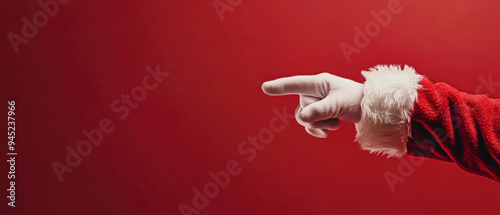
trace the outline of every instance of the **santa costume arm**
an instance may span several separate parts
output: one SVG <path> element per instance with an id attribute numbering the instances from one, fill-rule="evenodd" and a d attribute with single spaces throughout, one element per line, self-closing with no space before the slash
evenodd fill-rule
<path id="1" fill-rule="evenodd" d="M 473 95 L 461 92 L 445 83 L 433 83 L 428 79 L 415 73 L 413 68 L 405 66 L 403 70 L 395 66 L 377 66 L 369 72 L 362 72 L 366 79 L 364 87 L 364 96 L 361 102 L 362 112 L 362 120 L 355 125 L 358 131 L 357 138 L 363 149 L 376 153 L 386 154 L 390 156 L 401 156 L 406 153 L 413 156 L 421 156 L 455 163 L 462 169 L 468 172 L 500 181 L 500 100 L 488 98 L 484 95 Z"/>
<path id="2" fill-rule="evenodd" d="M 465 171 L 500 181 L 500 100 L 488 98 L 484 95 L 472 95 L 461 92 L 444 83 L 433 83 L 410 67 L 388 66 L 380 65 L 362 73 L 367 81 L 363 84 L 326 73 L 310 76 L 298 76 L 282 78 L 264 83 L 262 87 L 265 93 L 272 95 L 300 94 L 300 102 L 296 112 L 297 122 L 305 127 L 306 131 L 313 136 L 324 138 L 328 136 L 328 131 L 339 129 L 339 120 L 354 123 L 357 131 L 356 140 L 364 150 L 390 157 L 399 157 L 406 154 L 431 158 L 455 163 Z"/>

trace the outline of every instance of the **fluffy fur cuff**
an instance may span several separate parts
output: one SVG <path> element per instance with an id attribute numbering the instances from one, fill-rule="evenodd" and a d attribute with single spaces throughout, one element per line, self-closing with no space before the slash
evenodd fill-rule
<path id="1" fill-rule="evenodd" d="M 404 155 L 407 150 L 406 148 L 407 138 L 411 136 L 410 120 L 413 108 L 418 96 L 417 90 L 421 88 L 419 84 L 423 77 L 417 74 L 413 68 L 405 65 L 403 69 L 398 66 L 394 66 L 378 65 L 368 71 L 363 71 L 362 73 L 366 80 L 364 87 L 364 95 L 361 104 L 362 116 L 360 122 L 356 123 L 356 128 L 357 132 L 356 139 L 360 144 L 362 149 L 370 151 L 372 153 L 398 157 Z"/>

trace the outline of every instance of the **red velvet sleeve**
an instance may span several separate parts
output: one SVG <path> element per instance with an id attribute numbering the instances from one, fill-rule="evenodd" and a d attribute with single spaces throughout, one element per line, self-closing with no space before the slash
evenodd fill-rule
<path id="1" fill-rule="evenodd" d="M 473 95 L 461 92 L 445 83 L 433 83 L 425 77 L 420 83 L 423 87 L 418 90 L 418 99 L 415 104 L 411 119 L 411 125 L 412 135 L 407 144 L 407 154 L 414 156 L 422 156 L 455 163 L 462 169 L 471 173 L 487 177 L 500 182 L 500 100 L 488 98 L 484 95 Z"/>

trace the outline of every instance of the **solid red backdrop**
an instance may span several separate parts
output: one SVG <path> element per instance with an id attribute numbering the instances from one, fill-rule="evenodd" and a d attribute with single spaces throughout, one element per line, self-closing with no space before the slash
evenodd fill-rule
<path id="1" fill-rule="evenodd" d="M 16 100 L 16 208 L 8 207 L 9 198 L 0 201 L 2 214 L 181 214 L 178 206 L 193 207 L 194 188 L 202 191 L 208 183 L 214 198 L 200 210 L 200 214 L 425 214 L 497 214 L 500 188 L 497 182 L 465 173 L 453 164 L 430 160 L 398 170 L 407 160 L 379 157 L 360 150 L 354 139 L 354 125 L 344 124 L 326 139 L 311 138 L 293 119 L 281 130 L 275 111 L 293 111 L 298 103 L 298 96 L 268 97 L 259 88 L 264 81 L 286 76 L 327 72 L 362 82 L 360 71 L 378 64 L 408 64 L 435 82 L 444 81 L 463 91 L 499 97 L 500 18 L 498 1 L 421 1 L 399 0 L 398 13 L 391 14 L 391 21 L 376 29 L 371 11 L 387 10 L 398 2 L 389 0 L 339 1 L 242 1 L 233 0 L 177 1 L 59 1 L 58 10 L 44 20 L 38 2 L 2 1 L 1 6 L 1 97 L 5 118 L 0 129 L 7 131 L 7 100 Z M 65 172 L 60 183 L 52 165 L 55 161 L 65 166 L 68 147 L 73 150 L 87 137 L 81 132 L 99 128 L 102 119 L 111 121 L 113 128 L 71 172 Z M 239 165 L 225 188 L 216 188 L 209 173 L 223 170 L 234 160 Z M 368 24 L 371 37 L 351 54 L 349 64 L 340 46 L 343 42 L 355 47 L 356 27 L 364 30 Z M 140 91 L 144 78 L 152 75 L 145 67 L 155 70 L 158 64 L 161 71 L 170 73 L 151 91 Z M 262 150 L 246 154 L 237 151 L 241 144 L 247 144 L 254 137 L 269 141 Z M 8 196 L 8 162 L 1 163 L 1 196 Z M 25 29 L 27 37 L 22 43 L 24 17 L 32 21 L 34 16 L 39 18 L 36 34 Z M 132 93 L 141 100 L 134 109 L 122 102 L 122 96 Z M 404 182 L 390 186 L 384 176 L 387 171 L 403 177 Z M 7 160 L 7 139 L 3 138 L 0 149 L 3 159 Z M 213 3 L 223 12 L 222 21 Z M 152 85 L 156 79 L 149 78 L 147 84 Z M 15 33 L 17 46 L 11 44 Z"/>

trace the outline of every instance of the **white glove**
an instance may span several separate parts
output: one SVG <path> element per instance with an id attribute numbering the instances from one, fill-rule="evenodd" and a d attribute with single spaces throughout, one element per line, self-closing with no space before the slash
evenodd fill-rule
<path id="1" fill-rule="evenodd" d="M 339 120 L 352 123 L 356 123 L 360 121 L 361 117 L 361 108 L 360 104 L 363 97 L 363 84 L 327 73 L 323 73 L 316 75 L 287 77 L 263 83 L 262 88 L 265 93 L 269 95 L 285 95 L 296 94 L 300 96 L 300 103 L 296 110 L 295 117 L 298 123 L 305 127 L 306 131 L 310 134 L 316 137 L 325 138 L 328 136 L 328 130 L 336 130 L 340 127 Z"/>

